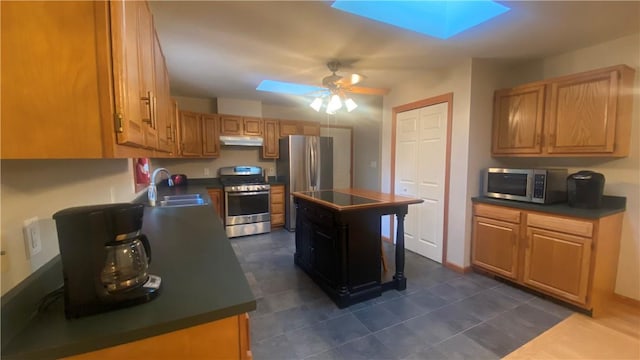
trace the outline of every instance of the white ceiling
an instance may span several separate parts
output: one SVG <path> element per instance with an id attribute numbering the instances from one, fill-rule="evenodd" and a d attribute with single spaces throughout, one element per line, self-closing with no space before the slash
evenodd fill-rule
<path id="1" fill-rule="evenodd" d="M 166 58 L 173 95 L 209 98 L 219 97 L 258 100 L 268 103 L 285 103 L 286 96 L 256 91 L 256 86 L 264 79 L 321 85 L 321 79 L 330 74 L 326 66 L 327 61 L 337 59 L 346 65 L 344 72 L 357 72 L 368 76 L 361 86 L 393 88 L 393 84 L 409 77 L 416 71 L 441 67 L 471 57 L 513 60 L 539 58 L 595 44 L 640 31 L 640 1 L 502 1 L 511 11 L 462 33 L 445 40 L 425 36 L 339 11 L 330 7 L 332 1 L 152 1 L 151 6 L 157 31 Z"/>

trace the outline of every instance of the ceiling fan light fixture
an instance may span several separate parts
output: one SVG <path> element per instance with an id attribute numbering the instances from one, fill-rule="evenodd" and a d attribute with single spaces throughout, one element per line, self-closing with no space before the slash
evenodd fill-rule
<path id="1" fill-rule="evenodd" d="M 335 114 L 337 110 L 341 109 L 342 107 L 342 102 L 339 96 L 340 95 L 336 94 L 332 95 L 327 105 L 326 113 L 331 114 Z"/>
<path id="2" fill-rule="evenodd" d="M 365 78 L 361 75 L 356 73 L 352 73 L 350 77 L 350 84 L 353 85 L 354 85 L 362 81 Z"/>
<path id="3" fill-rule="evenodd" d="M 319 112 L 322 106 L 322 98 L 318 97 L 317 97 L 311 102 L 310 107 L 313 109 L 317 112 Z"/>
<path id="4" fill-rule="evenodd" d="M 353 99 L 349 98 L 347 98 L 344 102 L 346 108 L 348 112 L 350 112 L 357 108 L 358 105 L 357 105 Z"/>

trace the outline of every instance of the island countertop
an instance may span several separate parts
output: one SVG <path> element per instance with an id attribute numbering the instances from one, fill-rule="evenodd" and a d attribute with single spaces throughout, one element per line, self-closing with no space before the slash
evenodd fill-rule
<path id="1" fill-rule="evenodd" d="M 328 207 L 340 211 L 345 211 L 357 209 L 370 208 L 393 205 L 406 205 L 422 203 L 421 199 L 412 198 L 362 189 L 351 189 L 320 190 L 316 191 L 292 192 L 293 196 L 308 200 Z"/>
<path id="2" fill-rule="evenodd" d="M 153 258 L 148 271 L 163 278 L 160 296 L 147 303 L 95 315 L 69 320 L 64 317 L 63 300 L 56 301 L 48 310 L 34 318 L 2 348 L 2 358 L 59 358 L 125 343 L 186 328 L 255 310 L 255 299 L 224 230 L 224 226 L 211 205 L 201 206 L 164 208 L 146 206 L 143 219 L 143 231 L 148 237 L 152 248 Z M 205 186 L 190 186 L 172 190 L 159 188 L 159 195 L 168 192 L 179 192 L 200 193 L 203 198 L 209 200 Z"/>

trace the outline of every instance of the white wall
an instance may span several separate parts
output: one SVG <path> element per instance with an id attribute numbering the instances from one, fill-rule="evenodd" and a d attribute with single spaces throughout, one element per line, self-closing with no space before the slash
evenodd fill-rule
<path id="1" fill-rule="evenodd" d="M 37 269 L 59 253 L 56 228 L 52 215 L 59 210 L 70 207 L 106 203 L 131 201 L 135 196 L 131 160 L 119 159 L 117 160 L 2 160 L 0 164 L 2 179 L 0 188 L 1 246 L 6 253 L 1 259 L 2 265 L 1 286 L 3 295 Z M 23 220 L 38 216 L 43 251 L 29 260 L 26 256 L 22 230 Z"/>
<path id="2" fill-rule="evenodd" d="M 448 246 L 447 261 L 459 266 L 463 266 L 467 260 L 468 247 L 470 230 L 470 214 L 467 204 L 471 195 L 468 191 L 467 186 L 470 116 L 470 94 L 472 63 L 470 59 L 449 68 L 414 74 L 411 81 L 406 81 L 393 87 L 392 91 L 384 100 L 381 146 L 381 167 L 382 171 L 381 188 L 383 192 L 390 192 L 391 155 L 391 140 L 392 108 L 398 106 L 452 92 L 453 96 L 453 109 L 451 151 L 448 227 Z M 389 236 L 388 229 L 384 228 L 385 236 Z"/>
<path id="3" fill-rule="evenodd" d="M 529 166 L 544 164 L 567 167 L 570 173 L 584 169 L 592 170 L 603 173 L 606 179 L 604 193 L 608 195 L 627 196 L 627 209 L 624 216 L 616 289 L 617 294 L 640 300 L 640 140 L 640 34 L 635 34 L 597 45 L 547 58 L 541 61 L 542 66 L 535 66 L 535 71 L 540 71 L 540 78 L 548 78 L 620 64 L 627 64 L 636 70 L 632 119 L 630 156 L 620 159 L 559 159 L 552 162 L 533 159 L 526 162 Z M 524 73 L 532 68 L 524 68 Z"/>
<path id="4" fill-rule="evenodd" d="M 256 117 L 262 117 L 262 105 L 260 101 L 226 98 L 217 98 L 217 105 L 218 113 L 222 114 L 235 115 L 247 116 Z"/>
<path id="5" fill-rule="evenodd" d="M 195 98 L 179 96 L 172 96 L 177 102 L 179 110 L 186 110 L 195 112 L 206 113 L 217 113 L 217 100 L 214 98 Z"/>

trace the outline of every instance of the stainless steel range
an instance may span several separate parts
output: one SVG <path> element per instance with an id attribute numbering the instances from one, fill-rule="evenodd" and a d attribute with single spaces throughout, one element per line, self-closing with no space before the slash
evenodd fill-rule
<path id="1" fill-rule="evenodd" d="M 264 180 L 262 167 L 250 166 L 235 166 L 233 167 L 224 167 L 219 169 L 219 176 L 223 186 L 225 201 L 225 215 L 224 220 L 226 232 L 228 237 L 234 237 L 271 232 L 270 207 L 270 186 Z"/>

